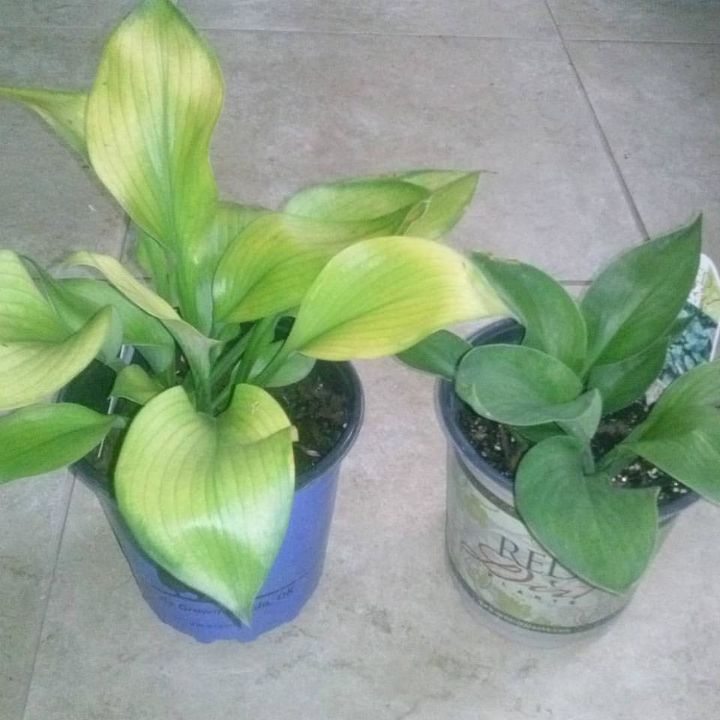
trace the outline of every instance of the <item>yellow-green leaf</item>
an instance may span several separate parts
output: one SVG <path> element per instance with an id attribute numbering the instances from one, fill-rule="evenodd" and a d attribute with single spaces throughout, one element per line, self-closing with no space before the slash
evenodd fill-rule
<path id="1" fill-rule="evenodd" d="M 0 418 L 0 483 L 15 479 L 44 473 L 62 467 L 83 457 L 103 439 L 114 423 L 114 417 L 100 414 L 81 405 L 65 403 L 59 403 L 22 408 Z"/>
<path id="2" fill-rule="evenodd" d="M 168 251 L 150 235 L 140 228 L 135 228 L 134 256 L 139 266 L 146 272 L 155 291 L 164 299 L 174 305 L 178 304 L 174 265 L 174 254 Z"/>
<path id="3" fill-rule="evenodd" d="M 96 172 L 137 224 L 169 247 L 175 247 L 203 230 L 214 209 L 216 188 L 208 156 L 210 138 L 221 108 L 223 92 L 221 73 L 216 58 L 170 0 L 144 0 L 115 31 L 105 46 L 87 108 L 87 137 L 90 156 Z"/>
<path id="4" fill-rule="evenodd" d="M 85 138 L 85 122 L 87 101 L 88 97 L 86 93 L 57 91 L 44 89 L 0 87 L 0 97 L 20 103 L 37 113 L 66 143 L 83 156 L 87 156 L 87 148 Z"/>
<path id="5" fill-rule="evenodd" d="M 158 563 L 183 582 L 218 601 L 247 623 L 251 617 L 253 600 L 272 565 L 285 533 L 294 496 L 294 471 L 292 451 L 293 430 L 280 405 L 260 388 L 239 384 L 228 409 L 216 418 L 197 413 L 182 388 L 172 388 L 155 397 L 138 413 L 127 434 L 116 469 L 115 486 L 121 512 L 141 546 Z"/>
<path id="6" fill-rule="evenodd" d="M 400 223 L 414 207 L 429 196 L 429 192 L 420 186 L 390 178 L 364 179 L 346 180 L 306 188 L 300 191 L 287 202 L 284 208 L 286 213 L 322 220 L 340 222 L 355 222 L 381 218 L 386 218 L 396 225 L 398 220 L 397 213 L 401 212 Z M 387 235 L 399 231 L 399 226 L 386 229 Z"/>
<path id="7" fill-rule="evenodd" d="M 428 190 L 432 194 L 423 202 L 421 214 L 404 228 L 404 234 L 431 239 L 436 239 L 445 235 L 462 217 L 467 207 L 471 202 L 476 190 L 480 173 L 474 172 L 441 171 L 435 170 L 422 170 L 396 175 L 397 178 Z"/>
<path id="8" fill-rule="evenodd" d="M 142 310 L 160 320 L 177 341 L 186 356 L 195 376 L 196 381 L 202 382 L 209 377 L 210 365 L 210 350 L 219 343 L 207 337 L 181 318 L 172 306 L 130 274 L 118 261 L 110 256 L 86 251 L 82 251 L 72 254 L 65 263 L 69 265 L 82 265 L 94 268 L 103 274 L 107 280 L 125 296 Z M 207 398 L 202 398 L 203 404 Z"/>
<path id="9" fill-rule="evenodd" d="M 175 341 L 159 320 L 143 311 L 106 281 L 87 278 L 71 278 L 55 280 L 46 275 L 42 279 L 42 285 L 50 301 L 68 329 L 76 332 L 91 316 L 104 307 L 112 307 L 116 313 L 121 325 L 122 333 L 121 339 L 122 343 L 136 347 L 146 358 L 157 372 L 161 372 L 168 368 L 175 356 Z"/>
<path id="10" fill-rule="evenodd" d="M 279 213 L 264 215 L 248 226 L 230 245 L 219 263 L 214 282 L 215 320 L 225 322 L 243 322 L 257 319 L 288 310 L 298 305 L 314 280 L 329 260 L 340 251 L 364 235 L 362 223 L 348 224 L 325 222 Z"/>
<path id="11" fill-rule="evenodd" d="M 161 383 L 156 379 L 152 377 L 138 365 L 129 365 L 121 370 L 118 374 L 110 394 L 115 397 L 122 397 L 141 405 L 145 404 L 160 393 L 165 389 Z"/>
<path id="12" fill-rule="evenodd" d="M 161 321 L 181 344 L 188 341 L 211 347 L 216 343 L 203 335 L 194 327 L 182 319 L 171 305 L 130 274 L 115 258 L 103 254 L 81 251 L 71 255 L 66 261 L 66 265 L 79 265 L 91 267 L 97 270 L 118 290 L 127 298 L 145 312 Z"/>
<path id="13" fill-rule="evenodd" d="M 223 201 L 217 204 L 215 214 L 207 235 L 208 254 L 217 262 L 231 243 L 249 226 L 263 216 L 271 214 L 270 210 L 257 206 L 250 206 L 232 202 Z"/>
<path id="14" fill-rule="evenodd" d="M 404 237 L 388 237 L 361 241 L 342 251 L 327 264 L 310 288 L 299 309 L 295 323 L 284 349 L 328 360 L 377 357 L 402 351 L 445 325 L 499 314 L 505 310 L 497 296 L 470 262 L 452 250 L 429 240 Z"/>
<path id="15" fill-rule="evenodd" d="M 79 331 L 60 341 L 36 340 L 23 340 L 7 341 L 0 338 L 0 411 L 15 409 L 43 400 L 60 389 L 88 365 L 100 351 L 111 326 L 112 310 L 106 307 L 98 313 Z"/>
<path id="16" fill-rule="evenodd" d="M 101 349 L 111 327 L 112 312 L 109 308 L 97 313 L 73 334 L 65 325 L 49 303 L 35 285 L 19 257 L 11 251 L 0 249 L 0 411 L 10 410 L 39 401 L 57 391 L 92 361 Z"/>
<path id="17" fill-rule="evenodd" d="M 68 332 L 51 306 L 36 286 L 19 257 L 13 251 L 0 249 L 0 344 L 19 341 L 39 341 L 58 342 L 67 338 Z"/>
<path id="18" fill-rule="evenodd" d="M 177 280 L 181 304 L 192 322 L 207 322 L 210 309 L 209 284 L 206 296 L 198 293 L 198 281 L 205 273 L 203 240 L 215 212 L 217 190 L 209 159 L 210 140 L 222 106 L 223 84 L 220 69 L 215 57 L 181 13 L 170 0 L 144 0 L 115 31 L 105 47 L 87 106 L 87 141 L 90 158 L 96 173 L 137 225 L 177 255 Z"/>

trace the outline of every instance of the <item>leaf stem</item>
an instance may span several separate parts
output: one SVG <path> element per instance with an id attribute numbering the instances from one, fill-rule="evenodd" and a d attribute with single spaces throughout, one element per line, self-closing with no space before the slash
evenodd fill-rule
<path id="1" fill-rule="evenodd" d="M 287 349 L 287 343 L 284 342 L 276 354 L 264 369 L 263 371 L 253 378 L 253 384 L 263 387 L 263 383 L 268 381 L 283 364 L 288 358 L 292 351 Z"/>
<path id="2" fill-rule="evenodd" d="M 263 318 L 257 322 L 249 333 L 250 337 L 246 351 L 244 354 L 242 363 L 238 377 L 238 382 L 242 382 L 248 379 L 261 350 L 273 340 L 278 317 L 274 315 Z"/>
<path id="3" fill-rule="evenodd" d="M 224 375 L 232 370 L 233 367 L 242 356 L 249 342 L 252 331 L 252 329 L 246 333 L 223 355 L 219 358 L 212 371 L 211 376 L 213 385 L 217 385 Z"/>
<path id="4" fill-rule="evenodd" d="M 596 471 L 596 467 L 595 460 L 591 447 L 589 443 L 584 445 L 582 456 L 582 461 L 584 473 L 589 476 L 589 475 L 593 475 Z"/>

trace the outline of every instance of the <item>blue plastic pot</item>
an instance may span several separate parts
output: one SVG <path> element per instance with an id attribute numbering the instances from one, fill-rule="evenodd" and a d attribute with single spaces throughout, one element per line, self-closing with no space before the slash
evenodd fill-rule
<path id="1" fill-rule="evenodd" d="M 357 436 L 363 416 L 363 396 L 359 378 L 351 365 L 333 363 L 331 371 L 336 372 L 351 402 L 351 417 L 335 448 L 311 470 L 298 476 L 296 493 L 286 536 L 271 571 L 255 602 L 252 626 L 245 625 L 219 604 L 182 583 L 151 560 L 138 545 L 121 515 L 116 502 L 110 493 L 108 479 L 84 459 L 74 466 L 77 476 L 96 493 L 145 600 L 161 621 L 201 642 L 220 640 L 252 641 L 260 635 L 295 618 L 314 592 L 322 575 L 341 462 Z M 86 393 L 87 384 L 82 376 L 72 385 Z M 66 400 L 78 400 L 71 388 L 65 395 Z"/>

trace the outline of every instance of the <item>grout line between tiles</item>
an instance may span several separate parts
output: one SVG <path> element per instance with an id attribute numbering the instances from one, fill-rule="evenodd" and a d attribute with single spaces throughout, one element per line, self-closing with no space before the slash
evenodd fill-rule
<path id="1" fill-rule="evenodd" d="M 557 42 L 555 37 L 537 37 L 505 35 L 487 35 L 434 32 L 391 32 L 367 31 L 293 28 L 233 27 L 220 27 L 193 22 L 200 32 L 229 33 L 248 33 L 318 35 L 341 36 L 362 36 L 396 38 L 410 38 L 427 39 L 432 38 L 455 39 L 471 39 L 476 40 L 551 43 Z M 23 30 L 54 30 L 93 31 L 100 32 L 107 31 L 108 26 L 91 26 L 40 24 L 20 24 L 0 27 L 0 32 Z M 189 13 L 191 20 L 193 13 Z"/>
<path id="2" fill-rule="evenodd" d="M 41 619 L 33 653 L 32 662 L 28 677 L 20 718 L 24 720 L 26 713 L 36 668 L 37 660 L 44 632 L 52 591 L 54 587 L 59 559 L 64 538 L 75 485 L 75 478 L 71 470 L 66 471 L 70 479 L 70 486 L 67 492 L 67 499 L 57 544 L 54 555 L 52 570 L 46 592 L 46 597 L 43 607 Z"/>
<path id="3" fill-rule="evenodd" d="M 384 37 L 391 38 L 396 37 L 426 39 L 432 38 L 453 39 L 465 39 L 495 41 L 513 41 L 547 43 L 557 41 L 552 37 L 535 37 L 507 35 L 482 35 L 470 33 L 434 32 L 394 32 L 318 29 L 290 28 L 234 27 L 235 28 L 198 25 L 199 29 L 203 31 L 235 33 L 267 33 L 309 35 L 351 36 Z"/>
<path id="4" fill-rule="evenodd" d="M 584 98 L 603 147 L 610 162 L 624 198 L 633 217 L 634 221 L 644 240 L 648 240 L 649 234 L 619 165 L 603 127 L 598 117 L 590 97 L 572 57 L 560 27 L 549 5 L 548 0 L 544 0 L 545 6 L 556 29 L 562 48 L 565 53 L 581 93 Z"/>
<path id="5" fill-rule="evenodd" d="M 706 41 L 676 40 L 624 39 L 598 38 L 584 38 L 580 37 L 576 38 L 567 38 L 567 43 L 605 44 L 622 44 L 645 45 L 676 45 L 707 46 L 712 47 L 719 46 L 720 42 Z"/>

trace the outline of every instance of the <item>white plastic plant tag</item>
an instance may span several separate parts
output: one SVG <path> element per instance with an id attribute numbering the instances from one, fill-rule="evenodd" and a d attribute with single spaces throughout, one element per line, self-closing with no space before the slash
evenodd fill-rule
<path id="1" fill-rule="evenodd" d="M 687 323 L 681 333 L 669 346 L 664 367 L 659 377 L 646 393 L 646 399 L 649 404 L 655 402 L 663 390 L 675 379 L 689 370 L 716 357 L 720 332 L 720 276 L 714 263 L 709 257 L 703 254 L 700 260 L 700 264 L 695 284 L 678 319 Z"/>

